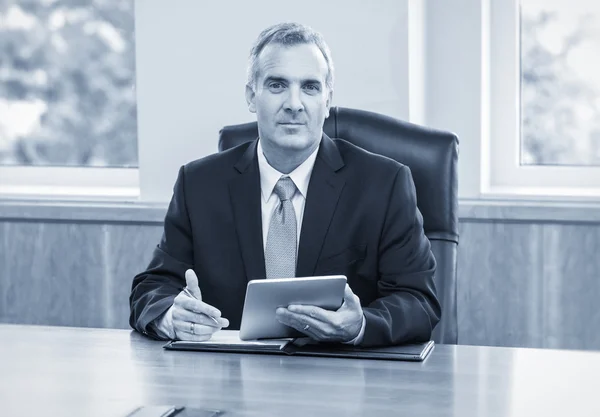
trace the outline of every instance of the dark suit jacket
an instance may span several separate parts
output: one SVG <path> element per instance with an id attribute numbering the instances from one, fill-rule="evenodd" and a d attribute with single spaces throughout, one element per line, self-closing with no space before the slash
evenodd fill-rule
<path id="1" fill-rule="evenodd" d="M 369 153 L 345 141 L 323 136 L 309 184 L 299 245 L 296 277 L 341 274 L 347 276 L 349 286 L 360 299 L 367 320 L 362 346 L 388 345 L 429 340 L 433 329 L 440 319 L 441 311 L 434 285 L 435 260 L 422 227 L 422 217 L 417 208 L 415 188 L 409 168 L 385 157 Z M 130 323 L 133 328 L 152 337 L 158 337 L 149 324 L 168 309 L 176 296 L 185 286 L 184 270 L 192 267 L 196 272 L 204 301 L 218 308 L 230 322 L 229 329 L 239 329 L 247 284 L 250 279 L 264 279 L 266 275 L 262 239 L 259 167 L 256 152 L 257 140 L 186 164 L 180 169 L 165 220 L 163 237 L 155 249 L 147 270 L 134 277 L 130 299 Z"/>

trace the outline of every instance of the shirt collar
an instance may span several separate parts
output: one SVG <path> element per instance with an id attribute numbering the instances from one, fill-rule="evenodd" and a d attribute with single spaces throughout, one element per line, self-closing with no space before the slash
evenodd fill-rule
<path id="1" fill-rule="evenodd" d="M 309 182 L 319 148 L 318 146 L 303 163 L 287 175 L 280 172 L 271 166 L 266 159 L 263 153 L 260 138 L 257 145 L 257 155 L 260 174 L 261 190 L 262 197 L 265 202 L 269 199 L 278 180 L 283 176 L 289 176 L 305 199 L 306 198 Z"/>

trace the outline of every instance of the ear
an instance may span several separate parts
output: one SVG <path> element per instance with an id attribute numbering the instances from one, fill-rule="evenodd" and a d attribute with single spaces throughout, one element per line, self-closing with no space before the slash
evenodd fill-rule
<path id="1" fill-rule="evenodd" d="M 330 110 L 332 105 L 333 97 L 333 89 L 330 89 L 327 94 L 326 105 L 326 110 L 325 118 L 328 118 L 330 114 Z"/>
<path id="2" fill-rule="evenodd" d="M 256 113 L 256 108 L 255 104 L 256 94 L 253 88 L 248 84 L 246 84 L 245 93 L 245 95 L 249 110 L 252 113 Z"/>

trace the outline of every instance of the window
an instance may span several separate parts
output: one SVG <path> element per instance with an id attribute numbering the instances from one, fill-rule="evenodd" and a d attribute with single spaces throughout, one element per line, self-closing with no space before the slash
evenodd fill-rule
<path id="1" fill-rule="evenodd" d="M 490 134 L 484 158 L 489 162 L 489 177 L 483 184 L 484 193 L 502 195 L 521 195 L 569 198 L 600 198 L 600 54 L 600 4 L 583 0 L 502 0 L 490 2 Z"/>
<path id="2" fill-rule="evenodd" d="M 134 0 L 6 0 L 0 3 L 0 194 L 75 195 L 97 196 L 114 194 L 119 197 L 136 195 L 138 158 L 135 77 Z"/>
<path id="3" fill-rule="evenodd" d="M 600 3 L 565 0 L 558 1 L 522 0 L 520 9 L 521 81 L 521 165 L 600 165 L 600 55 Z"/>

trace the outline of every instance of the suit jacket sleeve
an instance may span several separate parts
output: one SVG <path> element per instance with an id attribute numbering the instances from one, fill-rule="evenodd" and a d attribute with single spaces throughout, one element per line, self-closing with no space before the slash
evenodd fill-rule
<path id="1" fill-rule="evenodd" d="M 405 343 L 418 343 L 430 340 L 433 329 L 441 317 L 441 307 L 437 298 L 434 277 L 436 262 L 432 252 L 430 242 L 424 233 L 422 216 L 417 207 L 415 186 L 409 168 L 404 166 L 398 170 L 389 198 L 378 253 L 378 270 L 379 274 L 378 289 L 379 297 L 364 309 L 366 323 L 364 335 L 361 345 L 391 345 Z"/>
<path id="2" fill-rule="evenodd" d="M 168 310 L 173 303 L 174 299 L 185 286 L 185 271 L 193 267 L 193 250 L 191 226 L 185 202 L 185 180 L 184 167 L 181 167 L 174 188 L 173 196 L 168 208 L 164 223 L 164 232 L 161 240 L 155 249 L 147 269 L 134 277 L 130 297 L 130 323 L 131 327 L 151 337 L 164 340 L 164 336 L 158 333 L 152 322 Z"/>

